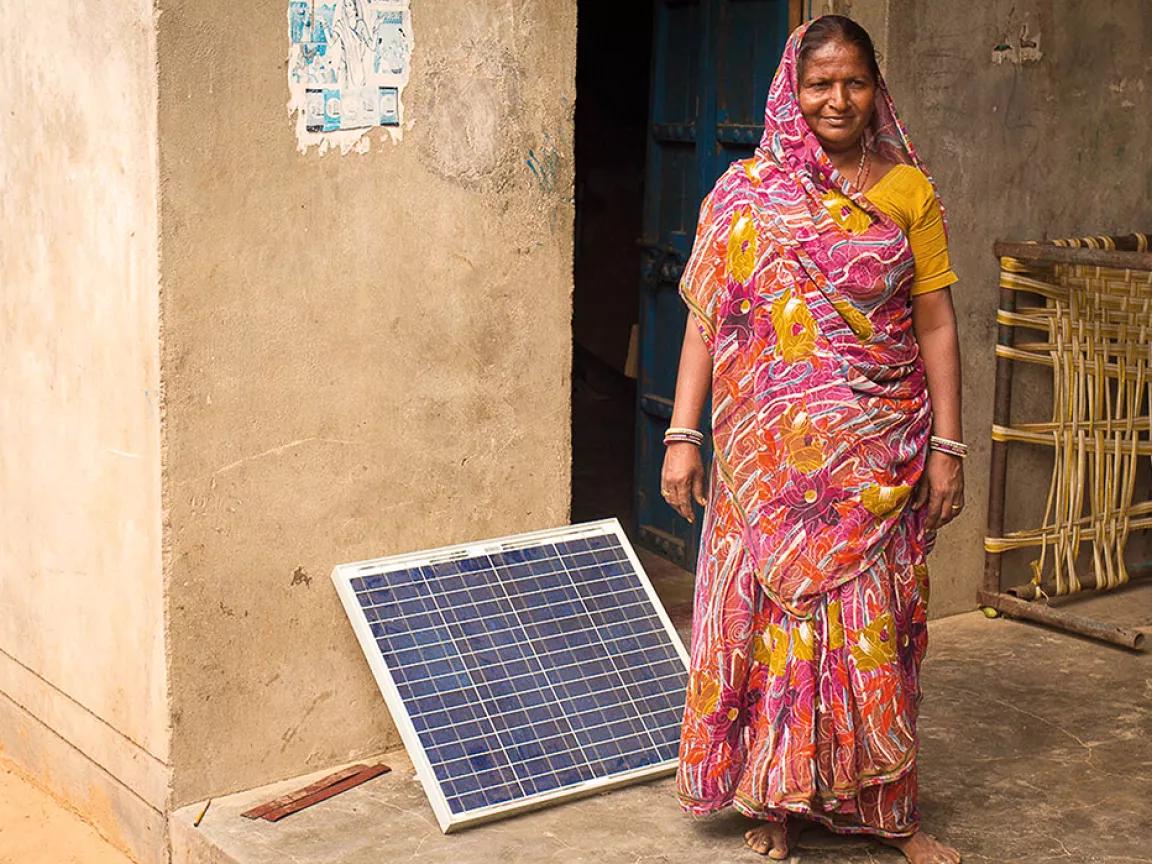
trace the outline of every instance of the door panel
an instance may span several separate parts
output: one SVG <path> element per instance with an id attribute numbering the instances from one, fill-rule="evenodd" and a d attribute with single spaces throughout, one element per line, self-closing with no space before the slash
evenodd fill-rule
<path id="1" fill-rule="evenodd" d="M 641 275 L 640 360 L 638 389 L 636 487 L 637 538 L 640 543 L 688 569 L 695 567 L 700 519 L 694 528 L 676 514 L 660 497 L 660 475 L 664 452 L 662 439 L 670 418 L 686 310 L 676 290 L 693 241 L 700 200 L 731 161 L 749 156 L 759 142 L 765 96 L 789 30 L 789 0 L 656 0 L 643 246 L 644 252 Z"/>
<path id="2" fill-rule="evenodd" d="M 696 102 L 699 89 L 699 59 L 698 36 L 700 32 L 702 8 L 698 2 L 665 3 L 663 16 L 659 12 L 654 31 L 657 47 L 656 65 L 663 65 L 661 72 L 664 86 L 654 96 L 651 123 L 691 123 L 696 113 Z"/>
<path id="3" fill-rule="evenodd" d="M 765 29 L 787 28 L 787 4 L 774 0 L 731 0 L 721 4 L 718 25 L 717 80 L 718 124 L 747 124 L 756 126 L 753 146 L 758 142 L 763 129 L 764 107 L 768 89 L 781 55 L 786 34 L 781 30 L 776 38 L 765 38 Z"/>

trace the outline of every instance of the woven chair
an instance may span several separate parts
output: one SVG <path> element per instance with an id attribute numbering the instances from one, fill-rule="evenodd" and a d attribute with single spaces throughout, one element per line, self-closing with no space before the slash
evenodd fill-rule
<path id="1" fill-rule="evenodd" d="M 1117 626 L 1087 618 L 1047 604 L 1050 598 L 1123 586 L 1133 578 L 1124 556 L 1132 532 L 1152 528 L 1152 503 L 1136 485 L 1138 464 L 1152 455 L 1152 259 L 1146 233 L 1121 237 L 1097 237 L 1041 243 L 997 243 L 994 248 L 1001 264 L 996 381 L 985 577 L 979 600 L 988 615 L 1000 613 L 1038 621 L 1132 648 L 1140 647 L 1146 634 L 1141 628 Z M 1008 445 L 1044 447 L 1053 451 L 1053 466 L 1041 525 L 1004 532 Z M 1051 369 L 1051 419 L 1011 423 L 1013 364 L 1031 364 Z M 1035 549 L 1029 581 L 1001 591 L 1004 552 L 1017 549 Z"/>

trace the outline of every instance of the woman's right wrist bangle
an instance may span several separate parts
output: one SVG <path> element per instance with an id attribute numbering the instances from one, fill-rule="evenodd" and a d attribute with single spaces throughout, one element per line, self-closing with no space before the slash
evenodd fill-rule
<path id="1" fill-rule="evenodd" d="M 933 450 L 955 456 L 962 459 L 967 458 L 969 452 L 969 448 L 965 443 L 946 438 L 940 436 L 932 435 L 929 440 L 929 448 Z"/>
<path id="2" fill-rule="evenodd" d="M 697 430 L 684 427 L 669 427 L 664 434 L 663 443 L 666 445 L 673 443 L 689 443 L 699 447 L 703 445 L 704 435 Z"/>

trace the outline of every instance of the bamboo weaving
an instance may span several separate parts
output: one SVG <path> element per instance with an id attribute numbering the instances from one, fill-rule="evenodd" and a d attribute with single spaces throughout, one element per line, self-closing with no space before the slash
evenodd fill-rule
<path id="1" fill-rule="evenodd" d="M 1031 599 L 1047 595 L 1065 595 L 1089 588 L 1114 589 L 1130 580 L 1123 555 L 1131 532 L 1152 527 L 1152 504 L 1137 487 L 1138 463 L 1152 455 L 1152 424 L 1150 406 L 1152 362 L 1152 270 L 1028 260 L 1001 258 L 1001 286 L 1017 297 L 1030 294 L 1043 300 L 1035 305 L 1003 304 L 996 321 L 1018 335 L 1012 344 L 997 345 L 997 357 L 1051 368 L 1052 408 L 1050 421 L 994 425 L 993 441 L 1024 443 L 1052 448 L 1053 464 L 1042 525 L 985 539 L 985 549 L 993 554 L 1032 546 L 1039 551 L 1032 562 Z M 1059 245 L 1117 250 L 1117 238 L 1096 237 L 1055 242 Z M 1149 236 L 1140 234 L 1121 239 L 1124 249 L 1148 252 Z M 1085 544 L 1090 544 L 1090 565 L 1080 554 Z"/>

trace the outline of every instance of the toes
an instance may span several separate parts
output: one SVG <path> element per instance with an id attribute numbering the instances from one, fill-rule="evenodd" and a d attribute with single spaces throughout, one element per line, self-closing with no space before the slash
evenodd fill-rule
<path id="1" fill-rule="evenodd" d="M 787 841 L 782 830 L 778 830 L 774 825 L 749 830 L 745 835 L 746 845 L 754 851 L 773 860 L 784 860 L 789 855 Z"/>
<path id="2" fill-rule="evenodd" d="M 957 850 L 953 849 L 942 844 L 932 837 L 934 846 L 931 859 L 931 864 L 961 864 L 961 857 Z"/>
<path id="3" fill-rule="evenodd" d="M 769 839 L 761 829 L 754 829 L 746 832 L 745 837 L 746 845 L 755 852 L 762 855 L 768 853 L 771 846 Z"/>
<path id="4" fill-rule="evenodd" d="M 957 850 L 944 844 L 936 837 L 932 835 L 926 835 L 933 847 L 933 864 L 961 864 L 961 856 Z"/>

